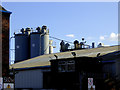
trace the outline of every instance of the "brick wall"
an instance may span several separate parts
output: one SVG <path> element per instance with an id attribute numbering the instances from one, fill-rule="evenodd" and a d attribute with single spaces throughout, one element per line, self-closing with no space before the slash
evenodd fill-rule
<path id="1" fill-rule="evenodd" d="M 9 71 L 9 18 L 10 14 L 8 13 L 2 13 L 2 76 L 7 76 Z"/>

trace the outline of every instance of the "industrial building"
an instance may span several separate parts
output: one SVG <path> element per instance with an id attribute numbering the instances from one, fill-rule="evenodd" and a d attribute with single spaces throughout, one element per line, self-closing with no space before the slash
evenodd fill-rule
<path id="1" fill-rule="evenodd" d="M 2 15 L 2 19 L 1 17 L 0 19 L 2 22 L 0 28 L 2 28 L 2 33 L 0 33 L 0 35 L 2 39 L 0 42 L 2 43 L 2 67 L 3 65 L 2 71 L 3 83 L 12 83 L 15 89 L 22 90 L 20 89 L 37 90 L 69 90 L 87 90 L 88 88 L 88 78 L 93 78 L 93 82 L 92 86 L 96 86 L 95 87 L 96 90 L 110 90 L 113 88 L 117 90 L 120 88 L 120 70 L 119 72 L 120 66 L 120 45 L 104 47 L 101 46 L 101 43 L 98 48 L 94 48 L 94 43 L 92 43 L 92 47 L 91 49 L 89 45 L 85 45 L 84 39 L 82 39 L 82 42 L 75 41 L 74 44 L 75 49 L 69 49 L 69 43 L 64 44 L 64 41 L 61 42 L 61 48 L 60 53 L 53 53 L 53 44 L 52 46 L 53 41 L 49 39 L 49 30 L 46 26 L 38 27 L 35 29 L 38 31 L 32 31 L 31 28 L 21 29 L 21 33 L 15 33 L 15 64 L 13 64 L 9 66 L 9 18 L 11 13 L 0 6 L 0 15 Z M 10 68 L 10 72 L 9 74 L 9 70 Z"/>
<path id="2" fill-rule="evenodd" d="M 96 48 L 87 49 L 68 51 L 64 52 L 56 53 L 51 54 L 43 55 L 33 58 L 23 61 L 10 65 L 11 72 L 14 72 L 15 78 L 15 88 L 22 89 L 29 89 L 33 90 L 38 89 L 50 89 L 55 90 L 62 89 L 69 90 L 70 88 L 78 90 L 86 90 L 87 84 L 88 86 L 87 78 L 93 78 L 94 80 L 93 84 L 96 86 L 96 90 L 101 90 L 101 86 L 103 88 L 102 90 L 109 90 L 111 89 L 107 89 L 108 86 L 112 88 L 115 87 L 115 88 L 119 88 L 120 72 L 119 70 L 120 66 L 120 49 L 119 51 L 120 46 L 119 45 L 117 46 L 112 46 Z M 109 86 L 109 83 L 112 83 L 111 86 Z M 105 80 L 107 80 L 106 82 L 105 84 Z M 103 84 L 104 81 L 104 86 Z M 111 80 L 112 78 L 112 82 Z"/>

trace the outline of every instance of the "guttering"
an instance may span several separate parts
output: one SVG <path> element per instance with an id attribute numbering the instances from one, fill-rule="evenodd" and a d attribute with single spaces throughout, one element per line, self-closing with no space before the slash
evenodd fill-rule
<path id="1" fill-rule="evenodd" d="M 7 13 L 11 14 L 13 12 L 8 11 L 0 10 L 0 12 Z"/>
<path id="2" fill-rule="evenodd" d="M 37 69 L 41 69 L 50 68 L 49 64 L 48 66 L 44 66 L 32 67 L 20 68 L 16 68 L 13 70 L 17 71 L 30 70 Z"/>
<path id="3" fill-rule="evenodd" d="M 115 60 L 110 60 L 108 61 L 100 61 L 103 63 L 115 63 Z"/>

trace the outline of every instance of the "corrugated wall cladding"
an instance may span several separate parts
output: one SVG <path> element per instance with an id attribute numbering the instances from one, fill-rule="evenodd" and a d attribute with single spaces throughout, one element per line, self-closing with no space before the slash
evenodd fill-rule
<path id="1" fill-rule="evenodd" d="M 116 75 L 116 63 L 112 63 L 110 64 L 109 62 L 107 65 L 106 63 L 103 67 L 103 71 L 106 73 L 113 73 L 113 76 Z"/>
<path id="2" fill-rule="evenodd" d="M 43 74 L 41 69 L 36 69 L 38 70 L 31 70 L 23 71 L 19 71 L 15 76 L 15 88 L 40 88 L 38 89 L 43 88 Z"/>

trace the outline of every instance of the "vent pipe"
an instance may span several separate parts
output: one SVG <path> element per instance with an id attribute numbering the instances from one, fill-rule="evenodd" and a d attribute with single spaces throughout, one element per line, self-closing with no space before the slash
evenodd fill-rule
<path id="1" fill-rule="evenodd" d="M 25 34 L 25 29 L 23 27 L 21 30 L 22 34 Z"/>
<path id="2" fill-rule="evenodd" d="M 41 33 L 41 27 L 37 27 L 36 30 Z"/>
<path id="3" fill-rule="evenodd" d="M 75 39 L 74 44 L 75 49 L 78 49 L 79 47 L 79 42 L 80 41 L 76 40 Z"/>
<path id="4" fill-rule="evenodd" d="M 31 29 L 30 28 L 26 28 L 25 33 L 26 35 L 30 35 Z"/>
<path id="5" fill-rule="evenodd" d="M 49 40 L 49 54 L 53 53 L 53 48 L 52 43 L 53 45 L 53 40 Z"/>

